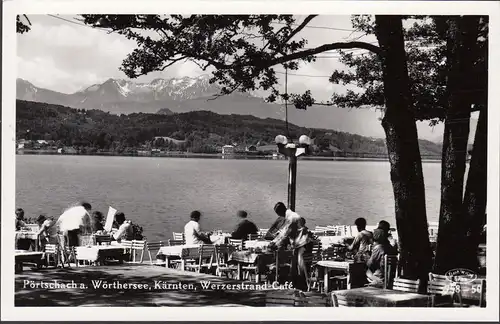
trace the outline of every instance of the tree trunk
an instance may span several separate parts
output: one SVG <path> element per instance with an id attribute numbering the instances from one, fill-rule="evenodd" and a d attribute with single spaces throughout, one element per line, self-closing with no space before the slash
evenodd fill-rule
<path id="1" fill-rule="evenodd" d="M 477 250 L 480 242 L 482 229 L 486 222 L 487 186 L 487 108 L 485 105 L 480 113 L 474 141 L 473 150 L 467 180 L 465 195 L 463 204 L 465 213 L 464 221 L 467 229 L 466 236 L 466 242 L 463 256 L 464 262 L 464 267 L 475 271 L 478 267 Z"/>
<path id="2" fill-rule="evenodd" d="M 448 80 L 447 84 L 448 102 L 443 142 L 441 181 L 441 202 L 436 257 L 433 271 L 437 273 L 444 273 L 451 269 L 464 267 L 463 251 L 465 234 L 464 211 L 462 207 L 467 151 L 469 132 L 470 114 L 473 98 L 469 95 L 471 87 L 469 81 L 474 62 L 474 48 L 477 43 L 479 20 L 477 16 L 450 18 L 448 22 L 447 48 Z"/>
<path id="3" fill-rule="evenodd" d="M 432 252 L 430 247 L 426 214 L 425 191 L 415 118 L 411 105 L 406 55 L 404 44 L 402 25 L 402 20 L 400 16 L 376 16 L 375 32 L 383 53 L 382 62 L 385 101 L 386 109 L 382 124 L 385 130 L 395 202 L 395 211 L 401 257 L 402 270 L 405 277 L 421 279 L 424 286 L 432 263 Z"/>

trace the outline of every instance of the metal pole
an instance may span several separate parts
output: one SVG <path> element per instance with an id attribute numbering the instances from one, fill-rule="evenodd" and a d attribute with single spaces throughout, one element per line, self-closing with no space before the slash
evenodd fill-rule
<path id="1" fill-rule="evenodd" d="M 296 189 L 296 182 L 297 162 L 297 158 L 294 153 L 293 155 L 289 156 L 289 170 L 288 191 L 288 208 L 293 211 L 295 211 Z"/>

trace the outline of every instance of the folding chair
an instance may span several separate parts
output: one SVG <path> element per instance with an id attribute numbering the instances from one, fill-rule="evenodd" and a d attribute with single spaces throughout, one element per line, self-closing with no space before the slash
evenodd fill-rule
<path id="1" fill-rule="evenodd" d="M 184 240 L 175 240 L 169 239 L 168 242 L 168 246 L 174 246 L 183 245 L 185 244 Z"/>
<path id="2" fill-rule="evenodd" d="M 146 242 L 145 247 L 146 250 L 148 254 L 149 260 L 151 265 L 158 265 L 162 266 L 166 264 L 166 262 L 161 260 L 156 260 L 156 258 L 154 263 L 153 260 L 151 252 L 157 251 L 162 247 L 164 246 L 164 243 L 161 241 L 158 242 Z M 142 264 L 142 260 L 141 258 L 141 262 Z"/>
<path id="3" fill-rule="evenodd" d="M 461 306 L 461 300 L 457 305 L 455 302 L 456 293 L 455 286 L 446 276 L 437 274 L 429 273 L 429 279 L 427 287 L 427 291 L 430 296 L 431 307 L 450 307 Z M 457 297 L 460 299 L 460 296 Z"/>
<path id="4" fill-rule="evenodd" d="M 236 247 L 240 250 L 243 250 L 243 240 L 239 239 L 229 239 L 229 244 L 230 244 Z"/>
<path id="5" fill-rule="evenodd" d="M 392 287 L 393 281 L 396 276 L 397 278 L 398 257 L 397 255 L 385 255 L 384 258 L 384 289 L 391 289 Z"/>
<path id="6" fill-rule="evenodd" d="M 185 267 L 188 270 L 193 270 L 201 274 L 201 270 L 204 268 L 211 270 L 213 265 L 215 250 L 215 246 L 213 245 L 206 245 L 204 244 L 200 246 L 199 251 L 199 256 L 198 263 L 196 264 L 186 264 Z"/>
<path id="7" fill-rule="evenodd" d="M 234 265 L 228 265 L 229 254 L 235 249 L 233 246 L 224 244 L 225 245 L 215 245 L 215 253 L 216 271 L 216 275 L 220 277 L 224 274 L 229 278 L 229 273 L 234 273 L 238 268 Z"/>
<path id="8" fill-rule="evenodd" d="M 415 280 L 405 279 L 398 277 L 396 279 L 395 277 L 393 284 L 392 289 L 397 291 L 401 291 L 413 293 L 418 293 L 419 290 L 420 280 Z"/>
<path id="9" fill-rule="evenodd" d="M 132 240 L 132 244 L 130 249 L 131 253 L 131 258 L 133 259 L 127 263 L 142 263 L 143 261 L 144 253 L 146 246 L 146 242 L 142 240 L 143 241 L 136 240 Z M 141 261 L 136 261 L 136 257 L 138 251 L 139 252 L 141 253 L 140 260 Z"/>
<path id="10" fill-rule="evenodd" d="M 173 232 L 173 239 L 176 240 L 185 240 L 184 233 Z"/>
<path id="11" fill-rule="evenodd" d="M 46 265 L 50 267 L 50 259 L 53 258 L 54 264 L 55 268 L 56 267 L 61 263 L 60 256 L 61 251 L 60 253 L 59 245 L 55 244 L 46 244 L 45 247 L 44 251 L 46 259 Z M 63 266 L 64 268 L 64 263 Z"/>
<path id="12" fill-rule="evenodd" d="M 317 240 L 319 241 L 314 241 L 312 251 L 304 254 L 304 260 L 308 268 L 308 273 L 306 274 L 306 278 L 308 286 L 308 292 L 315 288 L 322 289 L 320 284 L 321 280 L 321 276 L 320 276 L 318 267 L 316 266 L 317 262 L 322 260 L 322 246 L 321 241 Z"/>

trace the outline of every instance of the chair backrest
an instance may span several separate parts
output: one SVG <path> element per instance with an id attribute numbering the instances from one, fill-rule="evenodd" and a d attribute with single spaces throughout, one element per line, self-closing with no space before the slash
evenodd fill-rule
<path id="1" fill-rule="evenodd" d="M 452 295 L 454 291 L 455 290 L 451 290 L 450 281 L 448 280 L 432 279 L 434 280 L 429 280 L 427 286 L 427 290 L 428 294 L 433 295 Z"/>
<path id="2" fill-rule="evenodd" d="M 183 240 L 175 240 L 169 239 L 168 241 L 168 245 L 171 246 L 184 245 L 185 243 L 185 241 Z"/>
<path id="3" fill-rule="evenodd" d="M 173 232 L 173 239 L 176 240 L 183 240 L 185 239 L 184 234 L 184 233 Z"/>
<path id="4" fill-rule="evenodd" d="M 341 294 L 336 294 L 334 290 L 331 294 L 331 302 L 333 307 L 351 307 L 355 306 L 356 307 L 362 307 L 363 303 L 360 299 L 356 299 L 349 302 L 345 296 Z"/>
<path id="5" fill-rule="evenodd" d="M 234 246 L 240 248 L 238 249 L 243 249 L 243 240 L 239 239 L 230 239 L 228 240 L 229 244 L 230 244 Z"/>
<path id="6" fill-rule="evenodd" d="M 95 241 L 97 245 L 109 245 L 111 242 L 111 236 L 109 235 L 95 235 Z"/>
<path id="7" fill-rule="evenodd" d="M 134 240 L 133 239 L 131 248 L 134 250 L 142 250 L 144 249 L 146 245 L 146 241 L 142 240 Z"/>
<path id="8" fill-rule="evenodd" d="M 229 259 L 229 255 L 235 248 L 234 246 L 227 244 L 223 244 L 219 245 L 215 245 L 215 257 L 216 263 L 217 265 L 226 264 L 228 259 Z"/>
<path id="9" fill-rule="evenodd" d="M 156 242 L 146 242 L 146 249 L 149 251 L 153 251 L 158 250 L 162 247 L 164 246 L 164 242 L 160 241 Z"/>
<path id="10" fill-rule="evenodd" d="M 321 241 L 317 240 L 319 241 L 314 241 L 313 244 L 312 250 L 313 251 L 304 253 L 304 260 L 306 264 L 316 264 L 317 262 L 322 260 L 322 246 Z"/>
<path id="11" fill-rule="evenodd" d="M 45 247 L 45 251 L 43 252 L 47 253 L 51 253 L 53 254 L 58 252 L 58 245 L 54 244 L 46 244 Z"/>
<path id="12" fill-rule="evenodd" d="M 391 289 L 393 281 L 396 276 L 397 267 L 398 263 L 398 256 L 396 255 L 385 255 L 384 258 L 384 289 Z"/>
<path id="13" fill-rule="evenodd" d="M 301 296 L 299 291 L 293 290 L 294 291 L 286 290 L 272 290 L 267 292 L 266 291 L 266 296 L 265 300 L 266 306 L 273 307 L 288 307 L 303 306 L 303 297 Z"/>
<path id="14" fill-rule="evenodd" d="M 259 234 L 249 234 L 248 236 L 248 240 L 257 240 L 259 238 Z"/>
<path id="15" fill-rule="evenodd" d="M 408 292 L 414 293 L 418 293 L 419 290 L 420 280 L 415 280 L 405 279 L 398 277 L 394 279 L 392 289 L 394 290 Z"/>

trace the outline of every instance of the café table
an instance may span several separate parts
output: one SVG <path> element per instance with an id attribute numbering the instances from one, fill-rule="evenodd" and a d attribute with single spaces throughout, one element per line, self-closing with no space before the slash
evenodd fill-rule
<path id="1" fill-rule="evenodd" d="M 271 242 L 272 241 L 266 240 L 249 240 L 245 241 L 245 248 L 248 249 L 256 249 L 258 248 L 263 249 L 267 249 L 267 248 Z"/>
<path id="2" fill-rule="evenodd" d="M 42 262 L 43 252 L 37 252 L 22 250 L 15 250 L 15 267 L 16 271 L 21 272 L 22 272 L 23 268 L 23 263 L 31 263 L 36 264 L 37 268 L 41 268 L 42 264 Z"/>
<path id="3" fill-rule="evenodd" d="M 15 240 L 16 242 L 21 239 L 29 240 L 33 241 L 32 246 L 34 248 L 34 252 L 39 250 L 38 234 L 36 231 L 30 230 L 31 231 L 24 230 L 20 230 L 22 231 L 16 231 L 15 234 Z"/>
<path id="4" fill-rule="evenodd" d="M 352 289 L 332 291 L 332 300 L 334 300 L 334 295 L 346 300 L 347 306 L 358 307 L 429 307 L 429 296 L 427 295 L 380 288 L 372 287 L 361 287 Z"/>
<path id="5" fill-rule="evenodd" d="M 157 258 L 165 257 L 167 260 L 167 268 L 169 265 L 168 260 L 172 258 L 181 258 L 181 270 L 184 271 L 185 269 L 185 262 L 187 259 L 191 259 L 199 257 L 199 245 L 177 245 L 175 246 L 165 246 L 161 247 L 157 253 Z"/>
<path id="6" fill-rule="evenodd" d="M 237 280 L 243 280 L 242 268 L 244 264 L 256 265 L 256 277 L 255 279 L 256 283 L 259 283 L 261 279 L 261 275 L 265 273 L 267 265 L 271 264 L 275 262 L 278 266 L 281 262 L 280 260 L 289 259 L 292 255 L 292 251 L 269 252 L 241 251 L 235 251 L 230 255 L 229 260 L 237 263 Z M 277 265 L 276 270 L 276 279 L 277 279 L 279 268 Z"/>
<path id="7" fill-rule="evenodd" d="M 317 263 L 317 266 L 324 268 L 324 291 L 327 292 L 329 291 L 329 275 L 330 271 L 337 271 L 345 273 L 347 276 L 347 289 L 351 289 L 353 283 L 353 279 L 361 278 L 365 276 L 365 263 L 357 263 L 352 260 L 341 261 L 327 260 L 322 260 Z"/>
<path id="8" fill-rule="evenodd" d="M 117 260 L 121 263 L 123 263 L 125 249 L 123 246 L 115 245 L 94 245 L 90 246 L 79 246 L 75 247 L 76 254 L 76 258 L 77 262 L 81 260 L 86 261 L 93 263 L 103 263 L 106 258 L 112 258 Z"/>

